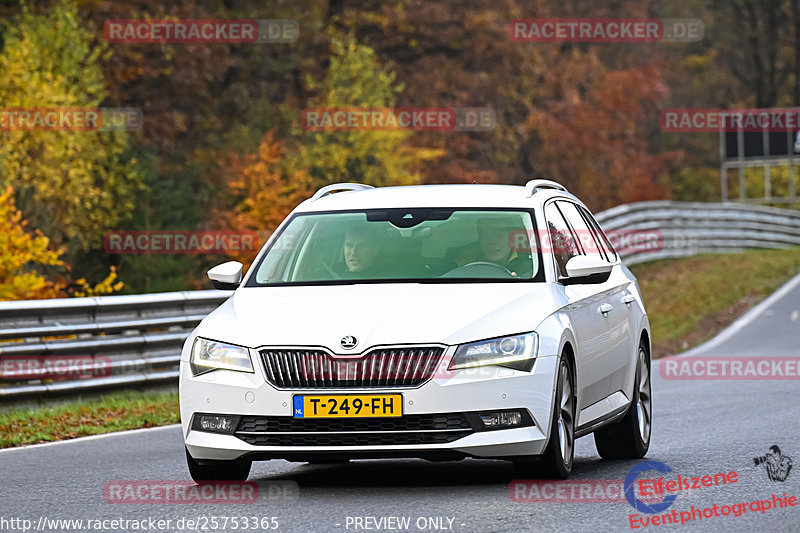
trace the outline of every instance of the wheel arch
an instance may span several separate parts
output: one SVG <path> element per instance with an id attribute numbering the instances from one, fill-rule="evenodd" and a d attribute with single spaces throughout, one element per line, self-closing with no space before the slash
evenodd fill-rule
<path id="1" fill-rule="evenodd" d="M 640 342 L 644 340 L 645 347 L 647 354 L 648 358 L 652 361 L 652 349 L 650 336 L 650 332 L 646 329 L 642 329 L 639 338 Z"/>
<path id="2" fill-rule="evenodd" d="M 571 369 L 574 383 L 573 384 L 573 395 L 577 396 L 577 385 L 576 387 L 577 379 L 577 367 L 575 357 L 575 350 L 573 344 L 571 340 L 566 340 L 563 345 L 561 350 L 561 354 L 566 360 Z"/>

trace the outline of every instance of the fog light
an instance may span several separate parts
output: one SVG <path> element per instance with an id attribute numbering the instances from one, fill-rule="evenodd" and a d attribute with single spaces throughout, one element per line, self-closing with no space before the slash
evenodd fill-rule
<path id="1" fill-rule="evenodd" d="M 193 429 L 202 431 L 229 434 L 233 434 L 238 424 L 239 416 L 197 414 L 194 420 Z"/>
<path id="2" fill-rule="evenodd" d="M 522 414 L 517 411 L 502 411 L 479 415 L 484 425 L 488 429 L 496 429 L 504 427 L 512 427 L 522 425 Z"/>

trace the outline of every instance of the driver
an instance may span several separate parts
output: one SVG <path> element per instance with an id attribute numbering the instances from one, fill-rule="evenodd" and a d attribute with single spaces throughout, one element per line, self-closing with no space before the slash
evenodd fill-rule
<path id="1" fill-rule="evenodd" d="M 510 237 L 518 229 L 506 218 L 497 217 L 493 218 L 485 217 L 477 220 L 478 247 L 471 252 L 467 252 L 458 258 L 457 263 L 459 267 L 476 262 L 490 262 L 509 270 L 512 276 L 516 277 L 530 274 L 532 268 L 531 261 L 528 256 L 518 254 L 511 245 Z"/>
<path id="2" fill-rule="evenodd" d="M 350 277 L 367 278 L 374 277 L 382 271 L 379 261 L 381 253 L 381 244 L 376 231 L 363 227 L 349 228 L 345 235 L 343 250 L 345 264 L 347 269 L 347 273 Z"/>

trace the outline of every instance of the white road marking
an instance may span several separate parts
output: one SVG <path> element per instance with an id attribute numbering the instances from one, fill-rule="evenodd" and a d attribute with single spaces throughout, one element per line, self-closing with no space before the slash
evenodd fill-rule
<path id="1" fill-rule="evenodd" d="M 800 311 L 796 310 L 795 310 L 791 313 L 790 317 L 791 321 L 797 321 L 800 316 Z"/>
<path id="2" fill-rule="evenodd" d="M 170 425 L 147 428 L 134 429 L 87 436 L 44 443 L 32 444 L 21 446 L 0 449 L 0 454 L 7 452 L 11 452 L 23 450 L 36 449 L 44 447 L 75 442 L 80 442 L 118 436 L 133 433 L 137 433 L 161 430 L 174 428 L 182 426 L 179 424 L 172 424 Z"/>
<path id="3" fill-rule="evenodd" d="M 697 355 L 721 344 L 731 338 L 741 330 L 752 322 L 776 302 L 797 287 L 800 283 L 800 273 L 787 282 L 775 292 L 735 321 L 727 328 L 721 332 L 715 337 L 704 343 L 681 354 L 683 356 L 688 356 Z"/>

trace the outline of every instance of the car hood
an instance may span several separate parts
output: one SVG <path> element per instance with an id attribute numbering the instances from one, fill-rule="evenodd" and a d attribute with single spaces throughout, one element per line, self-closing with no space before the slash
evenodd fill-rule
<path id="1" fill-rule="evenodd" d="M 399 284 L 351 284 L 347 285 L 240 288 L 222 305 L 203 320 L 197 330 L 197 335 L 251 347 L 267 345 L 282 346 L 323 346 L 335 353 L 359 353 L 373 345 L 439 343 L 451 345 L 498 336 L 531 331 L 550 314 L 564 305 L 559 293 L 548 283 L 479 283 L 425 284 L 403 283 Z M 344 336 L 354 336 L 358 341 L 356 349 L 344 351 L 339 344 Z"/>

